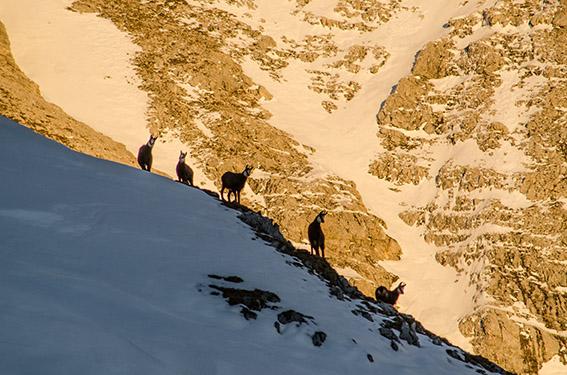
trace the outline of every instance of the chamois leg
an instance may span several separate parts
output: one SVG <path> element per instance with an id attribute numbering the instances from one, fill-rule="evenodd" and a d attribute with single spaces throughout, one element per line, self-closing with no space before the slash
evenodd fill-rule
<path id="1" fill-rule="evenodd" d="M 320 254 L 319 253 L 319 245 L 317 244 L 316 243 L 314 248 L 315 250 L 315 254 L 318 258 Z"/>
<path id="2" fill-rule="evenodd" d="M 230 199 L 232 192 L 233 194 L 233 191 L 229 189 L 228 192 L 228 194 L 227 199 L 229 204 L 231 201 L 231 197 Z"/>
<path id="3" fill-rule="evenodd" d="M 322 245 L 321 248 L 322 258 L 325 258 L 324 247 L 324 245 Z"/>
<path id="4" fill-rule="evenodd" d="M 236 194 L 237 203 L 240 204 L 240 191 L 238 191 L 240 190 L 236 191 L 235 196 Z"/>
<path id="5" fill-rule="evenodd" d="M 221 194 L 221 200 L 224 201 L 225 201 L 224 196 L 224 194 L 225 186 L 223 185 L 220 192 Z"/>

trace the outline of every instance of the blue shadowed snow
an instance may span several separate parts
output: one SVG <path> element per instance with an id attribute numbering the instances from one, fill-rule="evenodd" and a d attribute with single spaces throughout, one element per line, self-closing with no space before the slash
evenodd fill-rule
<path id="1" fill-rule="evenodd" d="M 285 262 L 291 258 L 277 252 L 255 236 L 236 214 L 202 192 L 140 170 L 76 153 L 0 116 L 0 191 L 0 374 L 106 374 L 377 374 L 475 374 L 474 370 L 447 356 L 444 347 L 434 346 L 427 337 L 420 335 L 422 349 L 401 343 L 399 352 L 392 351 L 389 341 L 377 333 L 380 320 L 370 322 L 350 312 L 357 303 L 340 301 L 330 297 L 328 287 L 318 278 Z M 210 283 L 249 289 L 259 288 L 277 293 L 281 299 L 279 310 L 262 309 L 257 320 L 243 320 L 238 306 L 229 306 L 221 297 L 210 295 Z M 286 326 L 279 335 L 273 325 L 279 312 L 292 308 L 313 317 L 318 325 Z M 235 285 L 208 278 L 206 274 L 237 275 L 245 280 Z M 313 347 L 310 335 L 319 330 L 327 332 L 327 341 L 320 347 Z M 372 354 L 375 363 L 368 362 L 366 354 Z"/>

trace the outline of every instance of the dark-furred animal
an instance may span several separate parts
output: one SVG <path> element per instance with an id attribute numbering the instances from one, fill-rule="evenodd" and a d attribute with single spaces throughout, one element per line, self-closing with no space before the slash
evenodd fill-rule
<path id="1" fill-rule="evenodd" d="M 404 293 L 404 289 L 406 285 L 404 282 L 400 282 L 400 283 L 394 290 L 390 291 L 385 286 L 381 286 L 376 289 L 375 296 L 377 301 L 380 301 L 391 305 L 395 305 L 400 295 Z"/>
<path id="2" fill-rule="evenodd" d="M 232 192 L 235 197 L 235 201 L 240 205 L 240 193 L 245 185 L 247 179 L 251 173 L 253 167 L 247 165 L 242 173 L 226 172 L 222 175 L 221 180 L 222 184 L 221 191 L 221 198 L 224 202 L 224 192 L 225 188 L 228 189 L 228 195 L 227 197 L 229 203 L 230 201 L 230 196 Z"/>
<path id="3" fill-rule="evenodd" d="M 151 171 L 152 161 L 153 161 L 152 154 L 152 148 L 154 145 L 157 138 L 150 134 L 150 138 L 148 142 L 140 147 L 137 158 L 139 164 L 142 169 L 147 171 Z"/>
<path id="4" fill-rule="evenodd" d="M 311 254 L 315 254 L 319 257 L 319 249 L 321 250 L 321 254 L 324 259 L 325 255 L 324 251 L 325 247 L 325 237 L 323 232 L 321 228 L 321 223 L 324 223 L 324 219 L 327 214 L 327 211 L 323 210 L 316 217 L 313 222 L 309 224 L 308 229 L 308 236 L 311 248 Z"/>
<path id="5" fill-rule="evenodd" d="M 178 179 L 178 181 L 187 185 L 194 186 L 193 181 L 193 170 L 185 163 L 185 159 L 187 154 L 181 151 L 180 152 L 179 160 L 176 167 L 176 171 Z"/>

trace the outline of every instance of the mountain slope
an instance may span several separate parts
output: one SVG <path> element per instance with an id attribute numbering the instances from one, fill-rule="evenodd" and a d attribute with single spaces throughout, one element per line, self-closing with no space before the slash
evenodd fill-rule
<path id="1" fill-rule="evenodd" d="M 427 8 L 426 17 L 413 6 L 393 7 L 398 16 L 375 17 L 362 23 L 337 23 L 329 19 L 359 19 L 360 15 L 343 15 L 321 2 L 252 2 L 116 1 L 66 1 L 42 4 L 32 16 L 22 12 L 29 0 L 7 1 L 3 11 L 17 60 L 68 111 L 90 119 L 89 123 L 135 150 L 146 134 L 145 125 L 124 101 L 125 97 L 136 103 L 139 95 L 130 93 L 132 80 L 148 94 L 148 128 L 163 135 L 155 150 L 157 163 L 173 168 L 180 148 L 190 148 L 199 186 L 204 179 L 218 183 L 221 173 L 253 162 L 257 167 L 243 196 L 246 203 L 277 221 L 288 238 L 298 243 L 306 243 L 306 226 L 319 209 L 327 208 L 328 259 L 369 296 L 378 285 L 390 285 L 398 278 L 380 265 L 382 260 L 398 260 L 402 251 L 397 241 L 403 241 L 406 259 L 419 259 L 413 253 L 427 245 L 415 234 L 408 235 L 407 227 L 396 215 L 401 210 L 392 191 L 366 172 L 374 152 L 375 115 L 379 102 L 376 93 L 385 98 L 399 77 L 409 71 L 415 50 L 428 40 L 446 32 L 441 26 L 449 16 L 462 14 L 476 5 L 443 7 L 426 1 L 418 4 Z M 441 266 L 428 254 L 416 262 L 419 276 L 408 290 L 409 311 L 428 321 L 436 332 L 463 346 L 469 345 L 458 330 L 457 319 L 470 300 L 465 282 L 455 283 L 455 271 Z M 394 49 L 399 38 L 410 40 L 419 36 L 410 46 L 399 48 L 390 61 L 380 42 L 385 37 Z M 131 67 L 116 68 L 135 51 L 132 62 L 141 82 L 130 78 Z M 61 85 L 54 82 L 84 82 L 93 88 L 86 93 L 75 85 Z M 35 64 L 37 60 L 56 61 L 57 70 Z M 125 44 L 123 34 L 111 29 L 109 19 L 132 39 Z M 341 109 L 328 112 L 321 102 L 330 101 Z M 61 58 L 62 47 L 73 59 Z M 270 92 L 263 85 L 262 77 L 267 76 Z M 134 117 L 124 121 L 123 110 Z M 418 32 L 420 25 L 429 30 L 426 34 Z M 274 24 L 274 37 L 266 34 Z M 372 1 L 381 15 L 379 2 Z M 117 85 L 123 75 L 129 77 Z"/>
<path id="2" fill-rule="evenodd" d="M 0 171 L 3 177 L 0 223 L 4 233 L 1 239 L 0 328 L 4 334 L 0 344 L 0 372 L 14 374 L 37 373 L 49 374 L 72 373 L 95 374 L 171 374 L 188 373 L 211 374 L 248 373 L 301 374 L 388 373 L 473 374 L 487 370 L 455 359 L 467 356 L 460 350 L 418 333 L 419 347 L 394 337 L 398 350 L 392 350 L 390 340 L 377 332 L 398 316 L 377 305 L 371 321 L 350 311 L 360 307 L 360 301 L 330 296 L 328 287 L 319 277 L 296 265 L 297 258 L 280 253 L 260 239 L 237 217 L 237 213 L 201 192 L 156 175 L 76 153 L 43 138 L 7 119 L 0 117 L 0 134 L 6 145 L 0 151 Z M 245 320 L 241 315 L 242 305 L 228 306 L 218 292 L 231 293 L 229 288 L 263 289 L 267 308 L 256 312 L 257 319 Z M 290 309 L 303 313 L 304 325 L 287 324 L 281 314 Z M 312 343 L 316 331 L 326 332 L 326 339 L 319 348 Z M 280 323 L 279 334 L 274 324 L 278 319 Z"/>
<path id="3" fill-rule="evenodd" d="M 147 128 L 162 135 L 156 149 L 156 162 L 172 172 L 180 148 L 190 148 L 198 185 L 212 188 L 224 171 L 252 163 L 257 167 L 243 195 L 246 204 L 276 220 L 290 240 L 305 244 L 307 223 L 322 208 L 328 209 L 329 262 L 369 296 L 378 284 L 390 285 L 398 276 L 409 284 L 399 309 L 413 314 L 431 329 L 463 347 L 486 356 L 515 372 L 536 373 L 549 360 L 542 373 L 553 370 L 564 372 L 567 355 L 565 336 L 566 254 L 565 49 L 567 24 L 565 0 L 471 0 L 467 1 L 391 0 L 154 0 L 148 1 L 56 0 L 39 4 L 31 0 L 4 0 L 0 6 L 0 15 L 6 22 L 17 62 L 61 108 L 135 151 L 147 136 Z"/>
<path id="4" fill-rule="evenodd" d="M 423 238 L 437 249 L 436 257 L 439 262 L 454 267 L 474 288 L 473 309 L 460 318 L 459 329 L 471 339 L 476 351 L 519 373 L 537 373 L 543 364 L 556 356 L 565 362 L 567 346 L 567 302 L 565 292 L 567 284 L 567 152 L 566 79 L 567 2 L 499 1 L 467 16 L 451 20 L 447 25 L 450 34 L 428 44 L 417 56 L 411 74 L 403 78 L 392 95 L 386 100 L 377 117 L 383 150 L 370 168 L 373 174 L 397 187 L 403 196 L 417 187 L 430 193 L 420 203 L 407 200 L 408 208 L 399 215 L 406 223 L 423 232 Z"/>

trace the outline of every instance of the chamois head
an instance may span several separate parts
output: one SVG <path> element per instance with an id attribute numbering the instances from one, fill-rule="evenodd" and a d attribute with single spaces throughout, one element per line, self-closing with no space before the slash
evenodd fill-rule
<path id="1" fill-rule="evenodd" d="M 184 164 L 185 160 L 187 153 L 182 151 L 180 151 L 179 162 Z"/>
<path id="2" fill-rule="evenodd" d="M 252 166 L 246 165 L 245 170 L 241 173 L 246 177 L 250 176 L 251 173 L 253 168 Z"/>
<path id="3" fill-rule="evenodd" d="M 398 290 L 400 294 L 404 294 L 404 289 L 406 285 L 404 282 L 400 282 L 400 283 L 397 288 L 397 290 Z"/>
<path id="4" fill-rule="evenodd" d="M 147 144 L 150 148 L 154 146 L 155 142 L 156 141 L 158 137 L 157 136 L 155 137 L 152 135 L 150 135 L 150 138 Z"/>
<path id="5" fill-rule="evenodd" d="M 324 219 L 327 214 L 327 212 L 328 211 L 324 210 L 320 212 L 317 217 L 316 220 L 318 223 L 324 223 Z"/>

